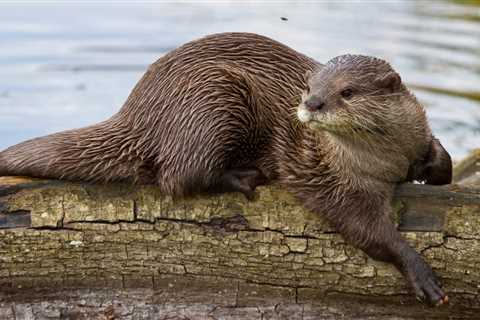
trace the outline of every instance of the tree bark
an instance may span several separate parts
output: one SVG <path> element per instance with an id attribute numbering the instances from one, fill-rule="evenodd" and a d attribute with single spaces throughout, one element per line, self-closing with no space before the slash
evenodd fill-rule
<path id="1" fill-rule="evenodd" d="M 382 316 L 442 318 L 446 316 L 464 318 L 476 315 L 480 308 L 479 296 L 480 236 L 480 189 L 469 186 L 451 185 L 439 187 L 409 184 L 399 185 L 393 205 L 396 210 L 393 218 L 410 243 L 428 260 L 442 280 L 451 302 L 449 306 L 435 309 L 426 308 L 416 301 L 400 274 L 390 265 L 373 261 L 360 251 L 350 246 L 319 216 L 307 211 L 287 192 L 275 186 L 259 188 L 259 199 L 248 203 L 241 195 L 231 194 L 214 197 L 175 200 L 161 194 L 153 186 L 135 187 L 124 185 L 92 185 L 3 177 L 0 183 L 0 317 L 23 319 L 21 315 L 30 315 L 32 319 L 45 317 L 60 318 L 73 314 L 84 319 L 142 318 L 138 314 L 161 319 L 160 314 L 166 319 L 217 319 L 224 318 L 279 319 L 336 318 L 340 316 L 361 317 L 376 319 Z"/>

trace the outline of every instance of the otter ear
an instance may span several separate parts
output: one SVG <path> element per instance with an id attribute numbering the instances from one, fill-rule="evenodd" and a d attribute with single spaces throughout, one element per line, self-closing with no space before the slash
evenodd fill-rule
<path id="1" fill-rule="evenodd" d="M 452 180 L 452 164 L 451 157 L 441 144 L 438 139 L 434 138 L 433 137 L 430 147 L 423 174 L 423 178 L 427 184 L 436 185 L 449 184 Z"/>
<path id="2" fill-rule="evenodd" d="M 391 71 L 386 74 L 379 77 L 374 81 L 375 85 L 380 88 L 384 88 L 390 92 L 394 92 L 400 89 L 401 85 L 401 79 L 398 73 Z"/>

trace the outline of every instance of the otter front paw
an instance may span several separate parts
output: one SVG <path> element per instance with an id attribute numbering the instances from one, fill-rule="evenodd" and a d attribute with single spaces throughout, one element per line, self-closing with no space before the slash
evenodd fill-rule
<path id="1" fill-rule="evenodd" d="M 405 271 L 408 280 L 413 288 L 418 299 L 422 301 L 426 301 L 433 306 L 437 306 L 448 303 L 448 297 L 442 289 L 442 285 L 429 265 L 418 255 L 414 260 L 410 262 Z"/>

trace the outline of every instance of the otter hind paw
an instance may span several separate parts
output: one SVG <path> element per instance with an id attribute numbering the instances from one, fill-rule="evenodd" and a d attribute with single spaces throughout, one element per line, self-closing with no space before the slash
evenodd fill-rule
<path id="1" fill-rule="evenodd" d="M 260 170 L 256 169 L 232 169 L 225 172 L 221 178 L 220 183 L 223 192 L 240 192 L 245 195 L 246 198 L 251 201 L 255 199 L 256 195 L 255 190 L 257 186 L 265 184 L 267 182 L 267 178 L 265 176 Z"/>

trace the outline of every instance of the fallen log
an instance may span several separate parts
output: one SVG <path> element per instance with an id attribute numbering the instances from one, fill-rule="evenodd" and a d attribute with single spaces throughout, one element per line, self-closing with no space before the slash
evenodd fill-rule
<path id="1" fill-rule="evenodd" d="M 463 185 L 476 185 L 476 186 L 480 185 L 480 149 L 475 149 L 464 159 L 457 164 L 454 168 L 454 174 L 453 179 L 455 183 Z"/>
<path id="2" fill-rule="evenodd" d="M 301 319 L 300 315 L 336 317 L 340 314 L 363 316 L 387 315 L 400 317 L 419 316 L 438 317 L 455 315 L 469 317 L 479 311 L 480 257 L 480 189 L 470 186 L 451 185 L 438 187 L 425 185 L 404 184 L 398 187 L 394 203 L 395 211 L 393 218 L 410 243 L 423 254 L 442 279 L 451 300 L 450 306 L 434 309 L 426 308 L 416 302 L 402 277 L 392 266 L 371 260 L 360 251 L 350 246 L 320 217 L 306 210 L 287 192 L 275 186 L 259 188 L 259 200 L 250 203 L 237 194 L 181 200 L 161 195 L 154 186 L 134 187 L 127 185 L 97 185 L 2 177 L 0 183 L 0 314 L 26 312 L 41 318 L 49 310 L 59 317 L 73 311 L 91 319 L 88 312 L 107 317 L 109 313 L 131 315 L 132 309 L 116 306 L 114 302 L 131 302 L 138 312 L 152 315 L 159 310 L 191 310 L 193 319 L 206 319 L 214 312 L 238 312 L 248 318 L 260 318 L 268 314 L 278 318 L 284 313 L 289 315 L 287 319 Z M 81 305 L 87 295 L 90 300 L 89 306 Z"/>

